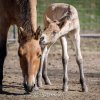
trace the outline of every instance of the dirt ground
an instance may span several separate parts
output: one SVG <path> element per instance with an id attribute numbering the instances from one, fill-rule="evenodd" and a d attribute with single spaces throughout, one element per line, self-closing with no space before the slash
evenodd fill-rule
<path id="1" fill-rule="evenodd" d="M 68 69 L 69 79 L 69 91 L 67 92 L 62 92 L 62 85 L 63 69 L 61 59 L 61 47 L 59 44 L 59 42 L 54 45 L 51 50 L 53 52 L 50 52 L 48 60 L 48 75 L 52 83 L 52 85 L 50 86 L 43 85 L 43 89 L 42 87 L 39 91 L 34 91 L 30 94 L 26 95 L 23 87 L 22 84 L 23 81 L 22 78 L 21 70 L 19 64 L 19 59 L 17 54 L 18 44 L 16 43 L 10 43 L 7 45 L 8 49 L 8 54 L 5 63 L 4 68 L 4 72 L 3 89 L 5 92 L 4 94 L 0 94 L 0 100 L 100 100 L 100 39 L 87 39 L 83 38 L 81 42 L 82 54 L 83 54 L 84 62 L 84 71 L 88 88 L 89 89 L 88 93 L 85 93 L 81 91 L 81 87 L 79 81 L 79 72 L 78 67 L 75 60 L 75 54 L 73 50 L 72 46 L 68 46 L 68 50 L 70 58 L 69 61 Z M 68 44 L 70 45 L 70 41 Z"/>

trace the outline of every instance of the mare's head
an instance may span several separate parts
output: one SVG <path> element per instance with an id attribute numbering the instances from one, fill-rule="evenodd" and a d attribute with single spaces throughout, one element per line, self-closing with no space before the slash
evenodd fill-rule
<path id="1" fill-rule="evenodd" d="M 24 28 L 19 28 L 18 31 L 19 35 L 18 33 L 19 45 L 18 53 L 20 61 L 20 67 L 21 67 L 24 80 L 24 83 L 23 84 L 26 92 L 31 92 L 35 86 L 36 76 L 39 68 L 40 60 L 41 52 L 41 48 L 39 44 L 38 37 L 38 36 L 40 32 L 40 28 L 37 29 L 36 34 L 29 37 L 27 35 L 29 34 L 27 33 L 22 29 Z"/>
<path id="2" fill-rule="evenodd" d="M 41 37 L 40 38 L 40 44 L 43 45 L 51 45 L 56 42 L 59 37 L 59 33 L 61 29 L 64 25 L 69 19 L 71 14 L 70 7 L 71 6 L 69 6 L 66 12 L 62 17 L 57 20 L 54 20 L 54 21 L 47 16 L 45 14 L 45 21 L 48 23 L 47 26 L 45 26 L 44 32 L 43 30 Z"/>

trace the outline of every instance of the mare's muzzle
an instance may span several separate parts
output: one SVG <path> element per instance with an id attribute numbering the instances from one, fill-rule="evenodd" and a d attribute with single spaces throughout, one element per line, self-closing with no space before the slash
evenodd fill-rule
<path id="1" fill-rule="evenodd" d="M 26 92 L 28 93 L 32 92 L 34 87 L 36 86 L 34 85 L 31 86 L 24 83 L 23 85 Z"/>

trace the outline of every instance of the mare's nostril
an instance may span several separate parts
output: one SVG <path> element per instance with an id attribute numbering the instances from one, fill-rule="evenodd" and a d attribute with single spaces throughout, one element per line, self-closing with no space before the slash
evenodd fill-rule
<path id="1" fill-rule="evenodd" d="M 43 41 L 44 39 L 44 37 L 42 37 L 41 36 L 40 41 Z"/>
<path id="2" fill-rule="evenodd" d="M 35 86 L 31 86 L 29 85 L 23 84 L 24 86 L 25 91 L 28 93 L 32 92 L 32 91 L 34 87 Z"/>
<path id="3" fill-rule="evenodd" d="M 33 86 L 28 86 L 28 92 L 32 92 L 33 88 Z"/>

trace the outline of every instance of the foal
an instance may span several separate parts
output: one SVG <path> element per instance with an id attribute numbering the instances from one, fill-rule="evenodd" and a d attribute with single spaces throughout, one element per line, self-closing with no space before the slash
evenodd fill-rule
<path id="1" fill-rule="evenodd" d="M 65 35 L 67 34 L 71 39 L 74 45 L 76 53 L 76 61 L 79 67 L 80 73 L 80 82 L 82 87 L 82 91 L 88 92 L 86 91 L 88 91 L 84 76 L 83 69 L 83 59 L 81 54 L 80 45 L 80 36 L 79 34 L 80 30 L 80 26 L 79 22 L 78 13 L 76 9 L 72 6 L 67 4 L 61 3 L 53 3 L 55 4 L 51 4 L 46 10 L 44 14 L 44 33 L 43 31 L 42 35 L 40 39 L 40 42 L 42 46 L 44 45 L 45 47 L 43 51 L 43 53 L 41 61 L 41 67 L 40 71 L 38 75 L 38 85 L 41 86 L 42 86 L 41 78 L 42 74 L 42 70 L 44 71 L 43 74 L 44 79 L 46 84 L 51 84 L 51 83 L 47 75 L 46 64 L 49 51 L 51 47 L 57 40 L 57 39 L 61 39 L 60 40 L 62 47 L 62 61 L 64 70 L 63 83 L 63 91 L 67 91 L 68 89 L 68 76 L 67 71 L 68 61 L 69 57 L 67 51 L 67 41 Z"/>

